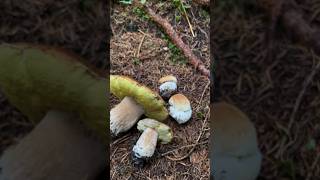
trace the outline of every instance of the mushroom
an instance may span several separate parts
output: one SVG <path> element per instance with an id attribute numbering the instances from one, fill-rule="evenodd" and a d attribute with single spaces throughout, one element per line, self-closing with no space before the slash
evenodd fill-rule
<path id="1" fill-rule="evenodd" d="M 211 114 L 213 118 L 213 127 L 212 132 L 214 132 L 212 138 L 211 160 L 212 174 L 216 180 L 235 180 L 233 179 L 242 180 L 255 180 L 260 170 L 262 156 L 258 147 L 256 131 L 254 125 L 244 113 L 234 106 L 223 102 L 213 104 Z"/>
<path id="2" fill-rule="evenodd" d="M 107 157 L 106 152 L 106 148 L 95 138 L 87 135 L 87 131 L 72 114 L 53 110 L 48 112 L 41 122 L 27 135 L 16 145 L 7 149 L 0 160 L 0 166 L 2 170 L 0 177 L 1 180 L 38 180 L 79 179 L 83 179 L 84 176 L 86 180 L 95 180 L 100 173 L 107 167 L 106 161 Z"/>
<path id="3" fill-rule="evenodd" d="M 143 132 L 141 136 L 139 138 L 136 144 L 133 148 L 133 161 L 136 166 L 142 167 L 148 159 L 152 157 L 155 151 L 158 139 L 161 143 L 162 144 L 166 144 L 172 141 L 173 135 L 172 131 L 170 127 L 164 124 L 153 119 L 147 118 L 144 119 L 139 121 L 137 127 L 139 131 Z"/>
<path id="4" fill-rule="evenodd" d="M 192 114 L 192 110 L 190 102 L 187 98 L 187 97 L 182 94 L 174 94 L 169 100 L 169 112 L 170 116 L 176 120 L 179 124 L 182 124 L 188 122 L 190 119 Z"/>
<path id="5" fill-rule="evenodd" d="M 0 47 L 0 88 L 11 104 L 17 108 L 35 124 L 35 128 L 15 145 L 4 152 L 0 160 L 0 167 L 2 171 L 0 174 L 0 179 L 11 180 L 26 179 L 24 180 L 59 179 L 92 179 L 101 171 L 107 167 L 106 145 L 108 138 L 106 129 L 107 125 L 107 114 L 106 109 L 108 102 L 106 98 L 106 89 L 107 79 L 102 76 L 98 71 L 90 68 L 82 63 L 79 57 L 60 49 L 44 46 L 25 44 L 2 44 Z"/>
<path id="6" fill-rule="evenodd" d="M 134 80 L 130 78 L 125 76 L 115 75 L 110 75 L 110 92 L 122 100 L 121 102 L 111 109 L 110 114 L 110 130 L 113 136 L 117 136 L 121 133 L 125 132 L 132 128 L 143 114 L 149 117 L 160 121 L 164 121 L 168 117 L 168 113 L 163 100 L 157 93 L 146 87 L 140 84 Z"/>
<path id="7" fill-rule="evenodd" d="M 159 83 L 161 84 L 159 88 L 160 96 L 164 98 L 165 99 L 169 99 L 172 95 L 173 94 L 177 91 L 177 78 L 175 76 L 170 75 L 160 78 Z"/>

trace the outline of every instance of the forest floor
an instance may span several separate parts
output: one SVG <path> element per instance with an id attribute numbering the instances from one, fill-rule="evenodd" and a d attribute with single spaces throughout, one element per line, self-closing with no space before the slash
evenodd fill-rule
<path id="1" fill-rule="evenodd" d="M 320 94 L 320 88 L 319 83 L 320 73 L 316 73 L 309 85 L 305 85 L 306 80 L 320 61 L 320 57 L 304 46 L 293 43 L 281 27 L 277 29 L 273 46 L 275 58 L 267 59 L 268 50 L 266 46 L 266 33 L 269 28 L 264 10 L 225 4 L 217 3 L 212 16 L 214 36 L 210 39 L 214 42 L 214 52 L 218 61 L 217 70 L 220 80 L 221 99 L 236 105 L 247 114 L 254 123 L 257 129 L 259 145 L 263 154 L 263 161 L 259 179 L 314 179 L 318 179 L 320 175 Z M 320 16 L 316 14 L 319 2 L 312 0 L 297 1 L 305 14 L 304 18 L 314 26 L 319 26 Z M 300 104 L 298 98 L 301 93 L 303 95 Z M 294 107 L 298 107 L 294 116 Z M 293 122 L 290 129 L 290 118 Z"/>
<path id="2" fill-rule="evenodd" d="M 148 164 L 143 168 L 137 168 L 133 166 L 131 155 L 132 149 L 141 134 L 137 131 L 135 126 L 125 135 L 113 141 L 110 146 L 110 157 L 111 179 L 209 179 L 209 161 L 208 156 L 209 148 L 208 144 L 210 132 L 209 131 L 209 118 L 210 82 L 208 78 L 203 76 L 197 71 L 188 62 L 178 49 L 169 41 L 167 36 L 162 31 L 162 29 L 150 20 L 143 10 L 133 5 L 113 4 L 112 9 L 111 22 L 113 35 L 111 39 L 111 74 L 124 75 L 128 76 L 149 87 L 155 91 L 158 91 L 158 80 L 165 75 L 173 75 L 177 77 L 178 81 L 178 92 L 183 94 L 190 100 L 193 112 L 191 120 L 187 123 L 183 125 L 179 125 L 174 119 L 170 118 L 166 122 L 173 129 L 174 138 L 172 142 L 166 145 L 158 144 L 155 154 Z M 210 65 L 209 52 L 209 11 L 199 6 L 188 1 L 190 6 L 187 10 L 195 34 L 195 38 L 192 35 L 185 17 L 178 9 L 172 1 L 156 2 L 152 7 L 161 17 L 166 18 L 184 41 L 203 62 L 208 70 Z M 112 97 L 111 108 L 119 101 Z M 176 160 L 183 156 L 187 157 L 182 160 Z M 190 154 L 194 144 L 198 144 Z"/>

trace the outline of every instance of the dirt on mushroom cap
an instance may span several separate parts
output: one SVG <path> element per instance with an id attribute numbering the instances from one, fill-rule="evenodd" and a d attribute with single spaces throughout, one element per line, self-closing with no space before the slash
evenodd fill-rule
<path id="1" fill-rule="evenodd" d="M 145 115 L 151 118 L 156 119 L 160 121 L 164 121 L 168 116 L 168 112 L 165 106 L 165 103 L 159 95 L 155 92 L 154 92 L 150 89 L 142 85 L 130 78 L 125 76 L 114 75 L 110 75 L 110 92 L 116 96 L 121 99 L 127 96 L 134 98 L 136 102 L 143 106 L 145 111 Z"/>

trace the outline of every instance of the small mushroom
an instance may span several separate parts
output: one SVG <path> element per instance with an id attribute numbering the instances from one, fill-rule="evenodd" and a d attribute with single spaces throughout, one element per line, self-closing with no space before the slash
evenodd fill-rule
<path id="1" fill-rule="evenodd" d="M 147 118 L 144 119 L 139 121 L 137 125 L 137 129 L 141 132 L 143 132 L 145 129 L 150 128 L 156 129 L 159 135 L 159 139 L 161 140 L 161 144 L 167 144 L 171 142 L 173 137 L 173 133 L 170 127 L 167 125 L 163 123 L 157 121 L 153 119 Z"/>
<path id="2" fill-rule="evenodd" d="M 159 84 L 161 84 L 159 88 L 160 96 L 164 98 L 165 99 L 169 99 L 177 90 L 177 78 L 171 75 L 167 75 L 169 76 L 162 77 L 159 81 Z"/>
<path id="3" fill-rule="evenodd" d="M 134 165 L 141 167 L 145 166 L 144 165 L 144 162 L 153 156 L 154 153 L 156 148 L 158 136 L 158 134 L 156 130 L 151 128 L 147 128 L 141 135 L 138 140 L 136 144 L 133 148 L 133 159 Z"/>
<path id="4" fill-rule="evenodd" d="M 159 140 L 161 144 L 166 144 L 172 141 L 173 135 L 172 131 L 170 127 L 164 124 L 153 119 L 145 118 L 147 119 L 140 120 L 137 127 L 139 131 L 143 132 L 141 136 L 139 138 L 136 144 L 133 148 L 133 161 L 134 165 L 141 167 L 143 167 L 146 161 L 153 156 L 154 153 L 156 148 L 157 142 Z"/>
<path id="5" fill-rule="evenodd" d="M 121 102 L 111 109 L 110 114 L 110 129 L 113 136 L 117 136 L 121 133 L 125 132 L 132 128 L 143 114 L 149 117 L 160 121 L 164 121 L 168 116 L 168 112 L 165 106 L 165 103 L 161 97 L 157 93 L 146 87 L 140 84 L 134 80 L 130 78 L 125 76 L 115 75 L 110 75 L 110 92 L 122 100 Z"/>
<path id="6" fill-rule="evenodd" d="M 262 156 L 258 147 L 256 131 L 254 125 L 244 113 L 234 106 L 223 102 L 213 104 L 211 114 L 214 124 L 212 132 L 213 132 L 212 141 L 213 148 L 211 151 L 211 160 L 212 174 L 215 179 L 234 180 L 234 179 L 241 180 L 255 180 L 260 170 Z"/>
<path id="7" fill-rule="evenodd" d="M 190 120 L 192 114 L 192 110 L 190 102 L 187 98 L 187 97 L 182 94 L 176 94 L 169 99 L 169 112 L 170 116 L 176 120 L 179 124 L 181 124 L 185 123 Z"/>

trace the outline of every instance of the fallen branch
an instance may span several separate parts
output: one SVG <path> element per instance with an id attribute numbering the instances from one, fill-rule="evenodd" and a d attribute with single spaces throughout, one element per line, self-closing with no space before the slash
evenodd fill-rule
<path id="1" fill-rule="evenodd" d="M 293 0 L 259 0 L 258 3 L 269 15 L 271 19 L 271 24 L 280 23 L 284 26 L 285 30 L 290 34 L 292 38 L 300 43 L 309 47 L 313 48 L 316 53 L 320 53 L 320 31 L 316 28 L 312 27 L 303 17 L 303 12 Z M 273 25 L 272 26 L 274 29 Z"/>
<path id="2" fill-rule="evenodd" d="M 162 27 L 167 34 L 173 42 L 183 53 L 188 59 L 190 63 L 204 75 L 208 77 L 210 77 L 210 72 L 204 65 L 201 60 L 196 57 L 193 53 L 191 49 L 185 44 L 179 36 L 174 30 L 170 23 L 165 19 L 164 19 L 158 15 L 150 8 L 146 6 L 143 6 L 148 14 L 152 20 Z"/>

